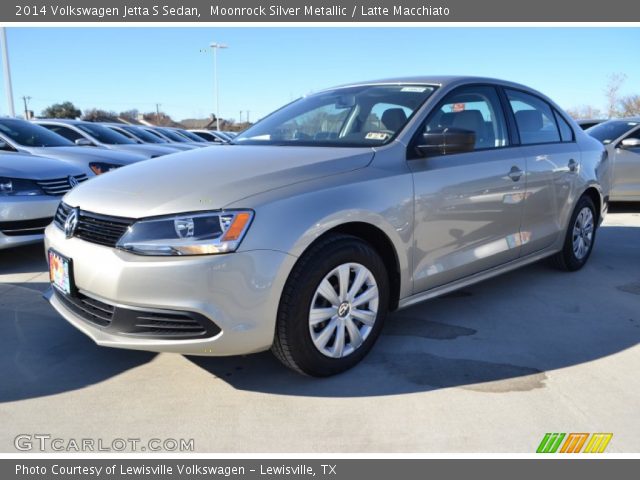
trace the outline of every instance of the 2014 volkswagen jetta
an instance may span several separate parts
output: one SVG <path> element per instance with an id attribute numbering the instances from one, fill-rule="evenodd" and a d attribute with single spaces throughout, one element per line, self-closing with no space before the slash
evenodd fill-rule
<path id="1" fill-rule="evenodd" d="M 235 355 L 270 349 L 288 366 L 307 375 L 326 376 L 349 369 L 365 356 L 379 335 L 387 311 L 402 308 L 552 255 L 559 266 L 569 271 L 583 267 L 593 248 L 596 230 L 607 209 L 608 161 L 602 145 L 585 134 L 550 98 L 521 85 L 493 79 L 465 77 L 422 77 L 361 83 L 323 91 L 288 104 L 213 152 L 208 149 L 184 152 L 111 172 L 67 193 L 45 238 L 53 287 L 47 297 L 59 313 L 101 345 L 199 355 Z"/>

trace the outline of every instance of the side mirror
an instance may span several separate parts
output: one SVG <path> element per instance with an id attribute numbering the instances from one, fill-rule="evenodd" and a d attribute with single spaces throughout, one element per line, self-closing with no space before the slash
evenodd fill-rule
<path id="1" fill-rule="evenodd" d="M 439 131 L 425 132 L 420 139 L 416 149 L 420 155 L 424 157 L 468 152 L 473 151 L 475 147 L 476 135 L 473 131 L 457 128 L 449 127 Z"/>
<path id="2" fill-rule="evenodd" d="M 74 143 L 78 146 L 94 146 L 94 144 L 89 140 L 85 138 L 77 138 Z"/>
<path id="3" fill-rule="evenodd" d="M 622 140 L 620 144 L 620 148 L 635 148 L 640 147 L 640 139 L 632 138 L 626 138 Z"/>

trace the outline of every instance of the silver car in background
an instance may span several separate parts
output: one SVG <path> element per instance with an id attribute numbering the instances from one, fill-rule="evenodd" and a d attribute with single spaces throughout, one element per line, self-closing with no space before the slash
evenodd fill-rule
<path id="1" fill-rule="evenodd" d="M 89 122 L 77 120 L 59 119 L 48 120 L 47 118 L 42 120 L 34 120 L 35 123 L 48 129 L 64 137 L 78 145 L 98 147 L 141 155 L 147 158 L 155 158 L 164 155 L 174 153 L 178 150 L 169 147 L 158 145 L 142 145 L 119 133 L 114 131 L 99 123 Z"/>
<path id="2" fill-rule="evenodd" d="M 63 195 L 89 177 L 79 169 L 62 161 L 17 153 L 0 153 L 0 249 L 39 242 L 43 240 L 45 227 L 50 224 Z"/>
<path id="3" fill-rule="evenodd" d="M 610 120 L 590 128 L 586 132 L 604 144 L 611 162 L 611 186 L 610 201 L 619 201 L 640 202 L 640 117 Z"/>
<path id="4" fill-rule="evenodd" d="M 155 144 L 170 148 L 175 151 L 191 150 L 197 147 L 184 144 L 170 143 L 158 135 L 155 135 L 139 126 L 133 125 L 114 123 L 102 123 L 107 127 L 139 143 L 150 144 Z"/>
<path id="5" fill-rule="evenodd" d="M 98 175 L 135 162 L 145 160 L 145 156 L 137 154 L 78 146 L 65 138 L 40 126 L 24 120 L 11 118 L 0 118 L 0 151 L 11 152 L 19 152 L 66 161 L 80 168 L 89 176 Z"/>
<path id="6" fill-rule="evenodd" d="M 238 355 L 271 349 L 284 364 L 299 372 L 316 376 L 334 375 L 353 366 L 365 356 L 380 334 L 386 314 L 547 257 L 563 270 L 578 270 L 586 263 L 593 248 L 597 228 L 607 210 L 608 161 L 603 145 L 585 134 L 556 104 L 540 93 L 519 84 L 487 78 L 461 77 L 421 77 L 361 83 L 322 91 L 289 104 L 240 134 L 229 144 L 134 165 L 96 179 L 66 195 L 45 237 L 53 285 L 47 296 L 56 311 L 100 345 L 198 355 Z"/>

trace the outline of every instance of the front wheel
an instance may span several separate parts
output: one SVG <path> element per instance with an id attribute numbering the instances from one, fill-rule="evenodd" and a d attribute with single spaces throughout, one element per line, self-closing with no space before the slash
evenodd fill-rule
<path id="1" fill-rule="evenodd" d="M 371 246 L 357 238 L 344 235 L 332 235 L 322 240 L 303 255 L 294 268 L 285 286 L 279 308 L 273 352 L 285 365 L 301 373 L 313 376 L 330 376 L 344 371 L 356 365 L 368 352 L 379 336 L 388 307 L 388 279 L 384 263 L 378 254 Z"/>
<path id="2" fill-rule="evenodd" d="M 575 271 L 581 269 L 586 263 L 592 251 L 595 239 L 597 216 L 595 207 L 593 201 L 588 196 L 584 195 L 579 200 L 570 220 L 563 247 L 564 248 L 552 258 L 555 265 L 561 269 L 568 271 Z"/>

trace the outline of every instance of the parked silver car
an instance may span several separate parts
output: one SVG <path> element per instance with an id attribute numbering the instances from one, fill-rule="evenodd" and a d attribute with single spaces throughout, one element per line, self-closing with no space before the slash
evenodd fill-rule
<path id="1" fill-rule="evenodd" d="M 189 131 L 205 140 L 206 141 L 212 143 L 228 143 L 232 137 L 228 136 L 222 132 L 210 130 L 202 129 L 193 129 Z"/>
<path id="2" fill-rule="evenodd" d="M 43 120 L 34 120 L 35 123 L 44 127 L 64 137 L 78 145 L 98 147 L 141 155 L 147 158 L 155 158 L 164 155 L 174 153 L 178 150 L 172 148 L 160 145 L 152 145 L 140 144 L 121 134 L 110 129 L 103 125 L 98 123 L 75 120 L 61 119 Z"/>
<path id="3" fill-rule="evenodd" d="M 132 163 L 146 159 L 146 157 L 137 154 L 78 146 L 65 138 L 40 126 L 24 120 L 11 118 L 0 118 L 0 151 L 29 153 L 35 155 L 67 161 L 82 169 L 87 175 L 92 176 L 101 174 Z"/>
<path id="4" fill-rule="evenodd" d="M 167 127 L 154 126 L 152 127 L 145 127 L 146 130 L 151 132 L 163 138 L 171 144 L 169 145 L 186 145 L 194 147 L 199 148 L 207 146 L 206 143 L 201 142 L 197 141 L 195 142 L 188 138 L 183 135 L 175 129 Z"/>
<path id="5" fill-rule="evenodd" d="M 640 117 L 635 117 L 608 121 L 590 128 L 586 132 L 603 143 L 608 152 L 612 164 L 610 201 L 640 201 Z"/>
<path id="6" fill-rule="evenodd" d="M 387 311 L 402 308 L 547 257 L 566 270 L 579 270 L 591 255 L 597 228 L 607 209 L 607 158 L 602 144 L 586 135 L 558 106 L 542 94 L 521 85 L 493 79 L 465 77 L 424 77 L 361 83 L 327 90 L 290 103 L 236 137 L 230 144 L 141 163 L 99 178 L 67 194 L 45 236 L 54 286 L 47 296 L 58 313 L 101 345 L 198 355 L 236 355 L 271 349 L 288 367 L 308 375 L 327 376 L 352 367 L 366 355 L 379 335 Z"/>
<path id="7" fill-rule="evenodd" d="M 45 227 L 51 223 L 62 196 L 74 187 L 88 178 L 80 169 L 62 161 L 18 153 L 0 153 L 0 249 L 39 242 L 43 240 Z"/>
<path id="8" fill-rule="evenodd" d="M 150 144 L 157 144 L 176 151 L 180 151 L 189 150 L 197 147 L 184 144 L 170 143 L 166 140 L 149 132 L 139 126 L 133 125 L 109 123 L 102 123 L 107 127 L 139 143 Z"/>

